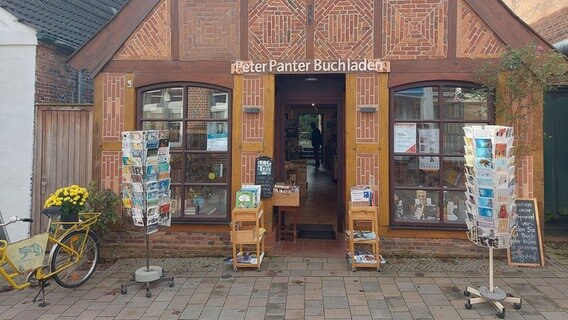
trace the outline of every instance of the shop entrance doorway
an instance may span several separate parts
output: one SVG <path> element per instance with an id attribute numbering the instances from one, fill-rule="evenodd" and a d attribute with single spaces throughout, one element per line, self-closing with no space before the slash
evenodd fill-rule
<path id="1" fill-rule="evenodd" d="M 316 76 L 296 75 L 276 75 L 276 84 L 275 163 L 277 167 L 276 181 L 294 182 L 300 186 L 301 194 L 300 207 L 297 214 L 297 237 L 295 247 L 296 253 L 300 246 L 307 245 L 320 253 L 328 251 L 327 255 L 344 255 L 343 226 L 345 212 L 343 163 L 344 159 L 343 132 L 343 115 L 345 79 L 344 75 L 320 75 Z M 312 143 L 312 122 L 321 133 L 322 143 L 318 153 L 320 164 L 316 166 L 314 150 Z M 292 245 L 287 240 L 285 245 Z M 318 80 L 306 80 L 310 78 L 315 78 Z"/>

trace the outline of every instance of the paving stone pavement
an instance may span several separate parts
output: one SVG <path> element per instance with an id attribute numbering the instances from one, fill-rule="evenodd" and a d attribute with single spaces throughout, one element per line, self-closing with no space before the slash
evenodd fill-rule
<path id="1" fill-rule="evenodd" d="M 146 266 L 146 259 L 123 259 L 106 269 L 97 271 L 92 279 L 77 289 L 60 288 L 54 281 L 47 291 L 48 306 L 42 307 L 32 301 L 37 289 L 0 292 L 0 319 L 142 319 L 344 319 L 497 319 L 495 310 L 487 303 L 475 304 L 470 311 L 465 308 L 466 297 L 462 294 L 466 286 L 489 286 L 488 259 L 430 258 L 389 258 L 380 270 L 359 268 L 353 273 L 344 258 L 267 257 L 259 273 L 254 269 L 243 269 L 236 272 L 220 258 L 151 259 L 149 264 L 161 266 L 168 276 L 174 276 L 174 287 L 169 287 L 166 282 L 156 281 L 149 283 L 151 298 L 146 298 L 146 283 L 137 283 L 129 287 L 126 294 L 121 294 L 121 285 L 129 282 L 135 269 Z M 505 302 L 505 319 L 568 319 L 568 268 L 556 259 L 548 258 L 546 268 L 509 267 L 504 260 L 496 260 L 494 266 L 494 284 L 508 294 L 523 298 L 522 308 L 518 311 Z"/>

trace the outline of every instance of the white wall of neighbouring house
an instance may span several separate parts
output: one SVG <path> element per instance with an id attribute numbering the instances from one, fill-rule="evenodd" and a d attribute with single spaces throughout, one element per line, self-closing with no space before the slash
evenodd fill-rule
<path id="1" fill-rule="evenodd" d="M 36 48 L 37 44 L 36 31 L 32 28 L 17 21 L 17 18 L 0 7 L 0 209 L 4 223 L 12 216 L 31 217 L 31 198 L 33 163 L 35 74 Z M 6 232 L 10 241 L 16 241 L 27 237 L 30 233 L 30 223 L 19 222 L 8 226 Z"/>

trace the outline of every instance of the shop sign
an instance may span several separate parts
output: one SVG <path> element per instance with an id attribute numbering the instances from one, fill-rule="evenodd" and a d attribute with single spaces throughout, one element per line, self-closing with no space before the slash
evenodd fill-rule
<path id="1" fill-rule="evenodd" d="M 236 74 L 259 74 L 298 73 L 351 73 L 378 72 L 382 73 L 386 72 L 390 72 L 390 62 L 377 59 L 368 59 L 358 60 L 344 59 L 330 60 L 315 59 L 311 60 L 287 61 L 267 60 L 269 61 L 246 61 L 238 60 L 231 64 L 231 73 Z"/>

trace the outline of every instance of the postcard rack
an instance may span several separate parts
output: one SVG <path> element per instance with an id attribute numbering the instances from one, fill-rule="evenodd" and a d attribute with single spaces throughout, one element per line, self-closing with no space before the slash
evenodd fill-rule
<path id="1" fill-rule="evenodd" d="M 170 288 L 174 286 L 174 277 L 165 277 L 161 266 L 150 266 L 150 242 L 149 235 L 158 231 L 159 226 L 170 226 L 171 222 L 170 207 L 170 161 L 168 131 L 147 130 L 149 131 L 128 131 L 122 133 L 122 172 L 121 189 L 123 207 L 131 216 L 135 226 L 145 227 L 146 266 L 137 269 L 133 274 L 133 281 L 121 285 L 121 294 L 126 294 L 128 287 L 137 284 L 146 284 L 146 298 L 151 298 L 150 283 L 158 281 L 167 281 Z"/>
<path id="2" fill-rule="evenodd" d="M 464 127 L 464 140 L 466 183 L 466 217 L 465 222 L 468 228 L 467 236 L 475 245 L 489 248 L 489 287 L 483 286 L 476 288 L 467 286 L 463 294 L 469 298 L 465 304 L 465 309 L 472 309 L 473 304 L 488 302 L 497 310 L 497 317 L 503 319 L 505 315 L 505 309 L 501 302 L 507 302 L 513 304 L 514 309 L 520 309 L 522 300 L 507 294 L 502 290 L 494 286 L 493 275 L 493 249 L 505 249 L 511 247 L 512 237 L 516 229 L 516 222 L 515 191 L 516 185 L 513 146 L 513 128 L 501 126 L 488 126 L 470 126 Z"/>
<path id="3" fill-rule="evenodd" d="M 257 271 L 260 271 L 265 253 L 265 234 L 266 230 L 264 226 L 264 206 L 262 200 L 256 208 L 234 208 L 232 211 L 231 234 L 232 250 L 232 261 L 233 269 L 236 273 L 239 268 L 257 268 Z M 251 251 L 245 251 L 245 248 L 251 248 Z"/>
<path id="4" fill-rule="evenodd" d="M 348 215 L 348 228 L 346 233 L 349 246 L 349 250 L 348 254 L 352 271 L 355 272 L 357 268 L 375 268 L 380 271 L 381 258 L 379 248 L 378 221 L 377 207 L 373 206 L 353 206 L 350 201 Z"/>

